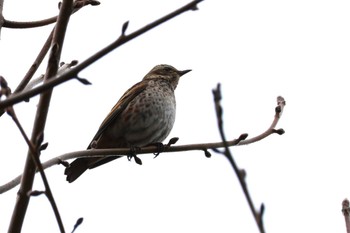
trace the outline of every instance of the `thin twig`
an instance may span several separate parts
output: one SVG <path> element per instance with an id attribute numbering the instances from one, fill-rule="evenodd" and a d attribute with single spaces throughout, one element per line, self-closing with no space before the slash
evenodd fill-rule
<path id="1" fill-rule="evenodd" d="M 173 12 L 147 25 L 128 35 L 124 34 L 127 27 L 127 23 L 124 24 L 122 33 L 117 40 L 112 43 L 96 53 L 75 67 L 68 71 L 62 74 L 58 75 L 44 83 L 44 84 L 30 90 L 15 94 L 4 100 L 0 102 L 0 109 L 3 109 L 7 107 L 18 103 L 33 97 L 41 93 L 51 89 L 56 86 L 62 83 L 77 77 L 78 73 L 99 59 L 120 46 L 127 42 L 148 31 L 165 22 L 170 19 L 183 13 L 187 11 L 197 9 L 196 5 L 203 0 L 195 0 Z"/>
<path id="2" fill-rule="evenodd" d="M 114 149 L 100 149 L 86 150 L 67 153 L 53 158 L 43 163 L 43 168 L 46 169 L 54 165 L 62 164 L 62 162 L 70 159 L 88 157 L 101 157 L 122 156 L 126 155 L 130 153 L 130 148 L 118 148 Z M 196 150 L 204 151 L 206 157 L 210 157 L 209 149 L 221 148 L 225 147 L 224 142 L 216 142 L 212 143 L 205 143 L 182 145 L 165 147 L 163 153 L 176 152 Z M 245 141 L 249 141 L 252 143 L 252 139 L 246 139 L 248 135 L 246 134 L 242 134 L 236 139 L 225 142 L 229 147 L 234 146 L 246 145 Z M 13 188 L 19 184 L 21 179 L 21 174 L 15 178 L 4 185 L 0 186 L 0 194 L 1 194 Z M 153 154 L 159 152 L 159 148 L 156 146 L 149 146 L 141 148 L 137 151 L 137 154 Z M 268 135 L 264 135 L 266 137 L 277 132 L 272 132 Z M 253 137 L 254 138 L 261 137 L 260 135 Z"/>
<path id="3" fill-rule="evenodd" d="M 344 199 L 342 203 L 342 210 L 345 220 L 346 228 L 346 232 L 349 233 L 350 233 L 350 204 L 348 199 Z"/>
<path id="4" fill-rule="evenodd" d="M 40 174 L 45 188 L 45 192 L 44 192 L 50 203 L 53 209 L 58 223 L 62 233 L 63 231 L 64 233 L 64 228 L 63 223 L 61 218 L 50 187 L 42 165 L 39 158 L 41 143 L 34 146 L 32 142 L 29 139 L 18 119 L 13 108 L 9 107 L 7 110 L 7 112 L 12 118 L 16 125 L 20 131 L 28 146 L 31 153 L 30 152 L 31 157 L 34 162 L 36 167 Z"/>
<path id="5" fill-rule="evenodd" d="M 48 25 L 56 22 L 57 18 L 57 16 L 56 16 L 45 19 L 36 21 L 21 22 L 8 20 L 5 19 L 4 22 L 3 27 L 7 28 L 18 29 L 23 29 L 39 27 Z"/>
<path id="6" fill-rule="evenodd" d="M 130 153 L 130 148 L 117 148 L 115 149 L 102 149 L 86 150 L 67 153 L 53 158 L 43 163 L 43 168 L 46 169 L 54 165 L 58 165 L 63 161 L 76 158 L 89 157 L 107 157 L 116 155 L 121 156 L 126 155 Z M 207 143 L 193 144 L 165 147 L 163 153 L 174 152 L 197 150 L 204 151 L 206 156 L 210 157 L 209 149 L 220 148 L 224 147 L 224 142 L 216 142 L 214 143 Z M 225 142 L 229 147 L 234 146 L 247 145 L 246 141 L 251 142 L 249 143 L 255 142 L 251 139 L 246 139 L 247 134 L 241 134 L 238 139 L 231 140 Z M 4 193 L 18 185 L 20 182 L 22 174 L 15 178 L 4 185 L 0 186 L 0 194 Z M 137 153 L 142 154 L 157 153 L 159 150 L 159 148 L 155 146 L 150 146 L 146 147 L 140 148 Z M 266 130 L 265 132 L 252 138 L 261 138 L 263 134 L 266 137 L 277 132 L 271 130 L 271 133 L 267 135 L 265 134 Z"/>
<path id="7" fill-rule="evenodd" d="M 276 133 L 280 134 L 280 135 L 284 134 L 284 130 L 282 129 L 278 129 L 276 130 L 275 128 L 283 112 L 286 102 L 282 96 L 278 96 L 277 99 L 277 106 L 275 109 L 275 114 L 274 119 L 270 127 L 263 133 L 255 137 L 251 138 L 248 140 L 241 141 L 239 144 L 241 145 L 245 145 L 253 143 L 261 140 L 265 138 L 271 134 Z"/>
<path id="8" fill-rule="evenodd" d="M 42 48 L 37 56 L 35 60 L 20 83 L 15 90 L 14 93 L 18 93 L 25 89 L 25 88 L 30 81 L 34 74 L 35 73 L 45 57 L 50 48 L 51 43 L 52 41 L 53 33 L 55 29 L 56 28 L 53 28 Z"/>
<path id="9" fill-rule="evenodd" d="M 35 164 L 32 158 L 32 152 L 29 148 L 28 152 L 20 187 L 17 197 L 8 232 L 20 232 L 21 230 L 28 205 L 30 197 L 26 194 L 31 191 L 36 170 Z M 73 7 L 73 0 L 63 0 L 55 28 L 52 41 L 52 47 L 51 51 L 45 76 L 45 82 L 56 75 L 58 68 L 66 30 Z M 52 89 L 41 94 L 39 101 L 35 120 L 31 140 L 32 144 L 36 145 L 37 140 L 44 132 L 46 121 L 52 93 Z M 64 228 L 58 213 L 58 208 L 53 208 L 61 232 L 65 232 Z M 53 206 L 56 206 L 51 192 L 47 192 L 48 199 Z"/>
<path id="10" fill-rule="evenodd" d="M 45 26 L 56 22 L 58 16 L 54 16 L 46 19 L 35 21 L 21 22 L 17 21 L 13 21 L 4 19 L 3 26 L 3 27 L 15 29 L 25 29 L 39 27 Z M 76 0 L 74 3 L 74 9 L 72 13 L 76 12 L 84 6 L 89 5 L 95 6 L 100 4 L 100 2 L 91 0 Z"/>
<path id="11" fill-rule="evenodd" d="M 114 149 L 97 149 L 78 151 L 67 153 L 53 158 L 43 163 L 43 169 L 46 169 L 54 165 L 59 165 L 64 161 L 76 158 L 91 157 L 112 157 L 117 155 L 120 156 L 125 156 L 130 153 L 130 148 L 116 148 Z M 193 144 L 165 147 L 162 153 L 166 153 L 197 150 L 203 151 L 215 148 L 219 148 L 224 147 L 223 142 L 218 142 L 214 143 L 209 143 Z M 21 179 L 22 174 L 5 184 L 0 186 L 0 194 L 10 190 L 19 184 Z M 156 146 L 148 146 L 137 149 L 137 154 L 153 154 L 159 152 L 159 148 Z M 234 140 L 226 142 L 231 146 L 237 145 L 240 139 L 236 139 Z"/>
<path id="12" fill-rule="evenodd" d="M 34 62 L 31 66 L 22 80 L 15 90 L 14 93 L 18 93 L 22 91 L 25 88 L 32 78 L 34 74 L 35 73 L 42 62 L 48 51 L 50 47 L 54 29 L 53 29 L 42 48 Z M 0 116 L 2 116 L 4 112 L 4 109 L 0 109 Z"/>
<path id="13" fill-rule="evenodd" d="M 217 118 L 218 126 L 221 137 L 223 142 L 225 146 L 225 150 L 222 154 L 228 159 L 234 170 L 238 178 L 240 184 L 242 188 L 250 209 L 252 213 L 260 232 L 263 233 L 265 232 L 262 219 L 265 207 L 262 203 L 259 212 L 255 208 L 246 183 L 245 180 L 246 172 L 238 167 L 232 155 L 228 145 L 224 131 L 222 115 L 223 111 L 222 107 L 220 102 L 222 97 L 221 95 L 220 84 L 218 84 L 216 89 L 213 90 L 213 93 Z M 271 135 L 268 133 L 263 133 L 262 136 Z M 238 144 L 243 145 L 244 140 Z M 279 99 L 283 99 L 281 96 Z M 279 100 L 278 104 L 281 102 Z M 270 132 L 273 133 L 273 130 Z"/>
<path id="14" fill-rule="evenodd" d="M 37 57 L 18 86 L 13 93 L 13 94 L 18 93 L 25 89 L 25 88 L 30 81 L 40 65 L 41 64 L 49 49 L 51 44 L 51 42 L 55 28 L 53 28 L 51 32 L 41 50 L 37 56 Z M 77 11 L 83 7 L 83 6 L 90 5 L 97 5 L 101 4 L 97 1 L 91 0 L 76 0 L 74 3 L 74 9 L 73 13 Z M 2 116 L 4 112 L 4 109 L 0 109 L 0 116 Z M 58 17 L 53 17 L 54 19 L 53 23 L 54 22 L 56 22 L 57 18 Z M 46 21 L 50 21 L 48 18 Z M 18 26 L 17 28 L 22 28 Z M 18 23 L 19 25 L 22 23 Z M 39 24 L 41 23 L 36 23 Z"/>

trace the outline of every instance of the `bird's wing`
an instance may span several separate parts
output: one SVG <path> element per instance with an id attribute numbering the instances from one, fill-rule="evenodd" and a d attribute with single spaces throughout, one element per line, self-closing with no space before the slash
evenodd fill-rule
<path id="1" fill-rule="evenodd" d="M 100 126 L 99 129 L 90 143 L 88 147 L 89 150 L 91 143 L 99 138 L 114 120 L 116 120 L 120 114 L 135 97 L 145 90 L 147 85 L 147 81 L 142 81 L 129 88 L 111 110 Z"/>

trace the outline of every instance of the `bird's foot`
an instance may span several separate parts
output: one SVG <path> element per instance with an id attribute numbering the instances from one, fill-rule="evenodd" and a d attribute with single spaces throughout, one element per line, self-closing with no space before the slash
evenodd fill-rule
<path id="1" fill-rule="evenodd" d="M 156 146 L 157 148 L 157 152 L 153 153 L 155 156 L 154 158 L 158 157 L 159 154 L 164 151 L 165 145 L 163 143 L 159 142 L 155 142 L 155 143 L 150 144 L 150 146 Z"/>
<path id="2" fill-rule="evenodd" d="M 130 148 L 130 152 L 127 156 L 127 157 L 129 161 L 133 158 L 134 158 L 135 162 L 140 165 L 142 165 L 142 161 L 138 156 L 137 158 L 137 154 L 141 149 L 142 148 L 131 145 Z"/>
<path id="3" fill-rule="evenodd" d="M 171 138 L 168 143 L 164 145 L 164 144 L 160 142 L 156 142 L 151 144 L 149 144 L 157 147 L 157 152 L 153 153 L 155 156 L 154 158 L 158 157 L 160 153 L 165 151 L 165 149 L 176 143 L 179 139 L 178 137 L 173 137 L 175 138 Z"/>

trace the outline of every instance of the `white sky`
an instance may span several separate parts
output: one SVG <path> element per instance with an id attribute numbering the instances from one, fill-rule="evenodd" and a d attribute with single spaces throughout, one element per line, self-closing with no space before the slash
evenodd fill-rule
<path id="1" fill-rule="evenodd" d="M 350 160 L 348 138 L 350 113 L 348 106 L 350 95 L 347 81 L 350 74 L 350 1 L 299 0 L 291 1 L 231 1 L 227 0 L 215 1 L 206 0 L 198 5 L 199 10 L 185 13 L 117 49 L 80 74 L 94 84 L 87 87 L 73 80 L 55 89 L 49 114 L 45 135 L 50 147 L 41 155 L 43 161 L 67 152 L 85 149 L 101 122 L 114 104 L 127 88 L 139 81 L 155 64 L 170 64 L 179 69 L 193 69 L 181 80 L 177 90 L 177 119 L 170 137 L 180 137 L 179 144 L 219 141 L 211 90 L 221 81 L 222 86 L 225 128 L 228 139 L 233 139 L 244 133 L 254 136 L 265 130 L 272 122 L 277 95 L 282 95 L 288 102 L 278 127 L 287 131 L 283 136 L 273 135 L 262 141 L 248 146 L 231 148 L 239 166 L 247 171 L 247 183 L 256 207 L 263 201 L 267 209 L 263 218 L 267 233 L 292 232 L 345 232 L 344 219 L 341 212 L 341 203 L 344 198 L 350 198 L 350 187 L 348 165 Z M 63 175 L 64 167 L 57 166 L 46 171 L 67 231 L 71 230 L 77 218 L 84 217 L 84 222 L 76 232 L 258 232 L 243 194 L 231 167 L 223 156 L 213 153 L 211 159 L 205 158 L 203 152 L 163 154 L 153 161 L 152 155 L 139 156 L 145 165 L 140 166 L 124 159 L 87 172 L 76 182 L 68 184 Z M 129 19 L 129 33 L 189 2 L 156 0 L 140 1 L 115 1 L 109 0 L 96 7 L 86 7 L 72 17 L 63 49 L 62 60 L 68 62 L 75 59 L 82 61 L 118 37 L 123 23 Z M 12 89 L 16 87 L 36 56 L 51 29 L 52 25 L 43 28 L 20 30 L 2 28 L 0 46 L 0 74 L 6 78 Z M 0 166 L 0 185 L 7 182 L 22 172 L 27 150 L 25 143 L 10 118 L 5 115 L 0 120 L 1 161 Z M 37 20 L 57 14 L 57 1 L 13 1 L 5 1 L 4 16 L 10 20 Z M 49 201 L 43 196 L 31 199 L 22 232 L 59 232 Z M 18 188 L 0 195 L 0 232 L 7 231 Z M 30 103 L 17 105 L 15 109 L 28 134 L 30 135 L 38 98 L 33 98 Z M 42 190 L 43 186 L 38 175 L 33 189 Z M 37 75 L 46 72 L 43 65 Z"/>

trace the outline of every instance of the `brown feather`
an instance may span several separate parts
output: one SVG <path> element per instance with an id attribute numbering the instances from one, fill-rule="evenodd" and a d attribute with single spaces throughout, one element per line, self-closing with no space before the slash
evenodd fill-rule
<path id="1" fill-rule="evenodd" d="M 91 145 L 96 142 L 96 148 L 107 148 L 104 146 L 104 141 L 109 141 L 105 138 L 98 144 L 99 140 L 109 126 L 114 122 L 118 120 L 118 118 L 132 100 L 143 91 L 146 89 L 148 81 L 141 81 L 128 89 L 115 105 L 107 116 L 102 123 L 97 132 L 93 138 L 87 149 L 91 149 Z M 65 175 L 67 175 L 67 182 L 73 182 L 88 169 L 94 168 L 118 158 L 121 156 L 115 156 L 117 157 L 97 158 L 79 158 L 73 161 L 70 166 L 65 169 Z M 127 144 L 125 140 L 121 139 L 120 144 L 126 146 Z M 118 141 L 115 141 L 114 145 L 118 145 Z"/>

